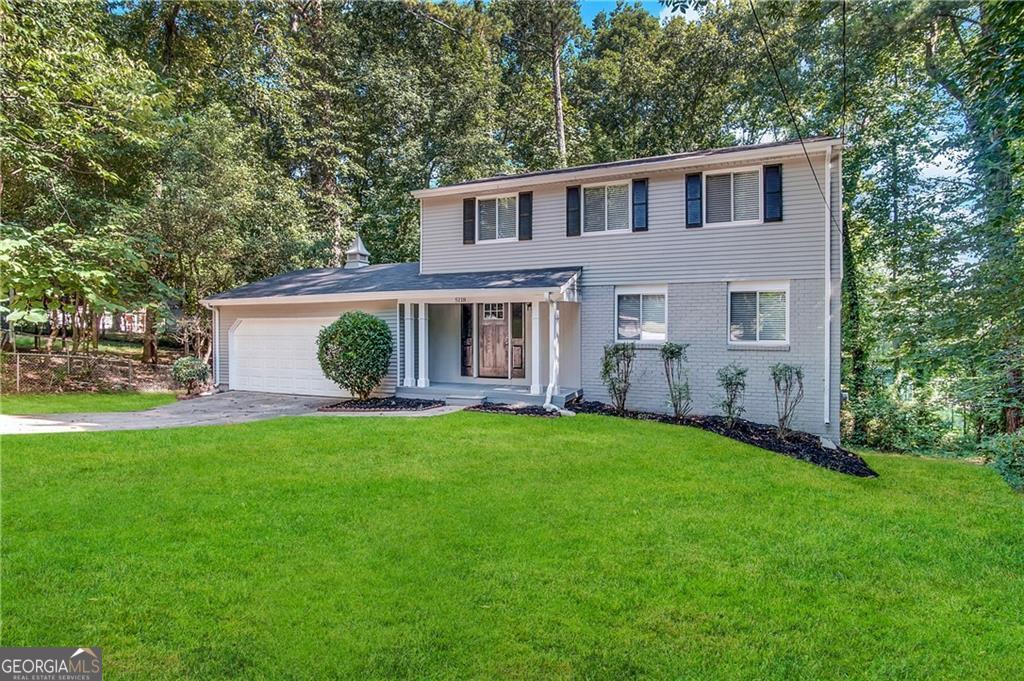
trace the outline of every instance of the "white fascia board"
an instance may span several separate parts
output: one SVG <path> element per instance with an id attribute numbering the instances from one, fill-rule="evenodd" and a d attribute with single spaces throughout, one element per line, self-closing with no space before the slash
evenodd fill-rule
<path id="1" fill-rule="evenodd" d="M 805 147 L 808 154 L 824 152 L 827 147 L 835 145 L 835 140 L 818 140 L 802 145 L 795 143 L 783 146 L 728 152 L 719 152 L 677 159 L 629 163 L 609 167 L 583 168 L 579 170 L 521 177 L 513 176 L 482 182 L 416 190 L 410 193 L 414 198 L 419 199 L 468 194 L 479 195 L 548 184 L 585 183 L 615 176 L 643 174 L 675 170 L 684 170 L 703 166 L 803 156 Z"/>
<path id="2" fill-rule="evenodd" d="M 372 292 L 339 294 L 297 295 L 260 297 L 207 299 L 200 302 L 210 307 L 223 306 L 290 304 L 332 303 L 338 302 L 355 303 L 370 301 L 395 300 L 403 302 L 448 303 L 475 301 L 496 301 L 501 302 L 538 300 L 544 298 L 545 294 L 550 294 L 557 299 L 566 294 L 565 287 L 556 286 L 544 288 L 468 289 L 452 289 Z M 465 297 L 466 301 L 454 300 Z"/>

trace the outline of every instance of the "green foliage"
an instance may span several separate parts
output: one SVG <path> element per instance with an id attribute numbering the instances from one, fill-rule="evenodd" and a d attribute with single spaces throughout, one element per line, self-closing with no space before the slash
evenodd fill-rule
<path id="1" fill-rule="evenodd" d="M 995 468 L 1014 489 L 1024 492 L 1024 431 L 1011 434 L 1002 434 L 986 439 L 981 449 L 982 453 L 991 459 Z"/>
<path id="2" fill-rule="evenodd" d="M 778 433 L 781 438 L 785 439 L 790 431 L 790 425 L 796 409 L 804 396 L 803 373 L 802 367 L 781 363 L 776 363 L 770 367 L 770 374 L 773 382 L 777 411 Z"/>
<path id="3" fill-rule="evenodd" d="M 628 394 L 631 386 L 632 370 L 636 355 L 636 349 L 635 344 L 622 342 L 604 346 L 600 370 L 600 376 L 602 381 L 606 386 L 612 399 L 615 409 L 620 413 L 625 411 Z"/>
<path id="4" fill-rule="evenodd" d="M 171 368 L 171 375 L 175 382 L 186 388 L 187 393 L 192 394 L 199 387 L 207 382 L 211 376 L 208 364 L 197 357 L 189 355 L 175 360 Z"/>
<path id="5" fill-rule="evenodd" d="M 321 368 L 326 376 L 358 398 L 365 401 L 386 375 L 394 346 L 391 332 L 386 322 L 375 316 L 361 311 L 351 311 L 343 314 L 334 322 L 321 330 L 318 336 L 318 357 Z"/>
<path id="6" fill-rule="evenodd" d="M 880 387 L 867 395 L 850 400 L 850 409 L 858 426 L 850 436 L 854 442 L 885 451 L 912 451 L 927 450 L 935 444 L 940 436 L 939 420 L 932 406 L 923 400 L 911 400 L 901 399 L 896 390 L 891 388 Z"/>
<path id="7" fill-rule="evenodd" d="M 746 387 L 745 380 L 748 370 L 739 366 L 735 362 L 717 370 L 717 380 L 724 393 L 723 399 L 718 405 L 722 410 L 728 424 L 731 428 L 737 419 L 744 413 L 745 409 L 742 404 L 743 395 Z"/>
<path id="8" fill-rule="evenodd" d="M 669 403 L 676 417 L 686 417 L 692 409 L 692 399 L 688 371 L 684 364 L 687 360 L 686 355 L 687 344 L 682 344 L 671 342 L 665 342 L 660 349 L 660 355 L 663 363 L 669 395 Z"/>

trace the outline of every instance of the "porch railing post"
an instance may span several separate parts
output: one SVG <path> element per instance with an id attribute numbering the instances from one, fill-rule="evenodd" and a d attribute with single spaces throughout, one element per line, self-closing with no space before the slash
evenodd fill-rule
<path id="1" fill-rule="evenodd" d="M 419 375 L 417 383 L 417 387 L 423 388 L 429 387 L 428 370 L 428 304 L 419 302 L 418 307 L 419 336 L 418 340 L 419 360 Z"/>
<path id="2" fill-rule="evenodd" d="M 550 355 L 549 380 L 546 397 L 545 404 L 552 404 L 552 397 L 557 394 L 559 387 L 559 311 L 557 301 L 549 300 L 549 351 Z"/>
<path id="3" fill-rule="evenodd" d="M 411 303 L 403 303 L 404 317 L 404 374 L 403 385 L 406 387 L 413 387 L 415 383 L 414 375 L 415 371 L 415 359 L 414 350 L 415 346 L 414 327 L 414 321 Z"/>
<path id="4" fill-rule="evenodd" d="M 530 393 L 533 395 L 540 395 L 542 391 L 541 378 L 541 358 L 540 305 L 539 301 L 530 302 L 531 310 L 531 346 L 530 350 L 531 364 L 531 384 Z"/>

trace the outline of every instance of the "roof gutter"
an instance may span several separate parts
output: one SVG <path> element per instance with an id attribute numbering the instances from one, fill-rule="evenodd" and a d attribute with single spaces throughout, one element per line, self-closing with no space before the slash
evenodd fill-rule
<path id="1" fill-rule="evenodd" d="M 503 301 L 536 300 L 548 295 L 571 302 L 576 290 L 570 284 L 576 283 L 574 278 L 567 284 L 548 287 L 518 288 L 452 289 L 382 291 L 305 295 L 283 295 L 275 296 L 202 299 L 201 304 L 210 309 L 220 306 L 327 303 L 346 302 L 389 301 L 398 299 L 403 302 L 456 303 L 455 298 L 471 298 L 475 300 L 491 299 Z"/>
<path id="2" fill-rule="evenodd" d="M 417 199 L 431 198 L 515 189 L 527 186 L 580 182 L 623 175 L 687 169 L 712 164 L 728 164 L 758 159 L 779 158 L 803 155 L 804 150 L 798 142 L 786 145 L 725 152 L 720 151 L 673 159 L 640 161 L 611 166 L 587 167 L 543 174 L 514 175 L 489 180 L 416 190 L 410 194 Z M 832 147 L 832 139 L 805 142 L 807 153 L 819 153 Z"/>

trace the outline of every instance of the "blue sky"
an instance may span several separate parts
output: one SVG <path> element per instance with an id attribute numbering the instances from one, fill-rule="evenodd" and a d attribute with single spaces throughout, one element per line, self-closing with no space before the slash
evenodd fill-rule
<path id="1" fill-rule="evenodd" d="M 604 11 L 609 13 L 613 10 L 617 4 L 615 0 L 581 0 L 581 13 L 585 24 L 590 27 L 594 18 L 599 12 Z M 664 8 L 662 4 L 657 0 L 645 0 L 640 4 L 649 12 L 654 16 L 659 16 Z"/>

